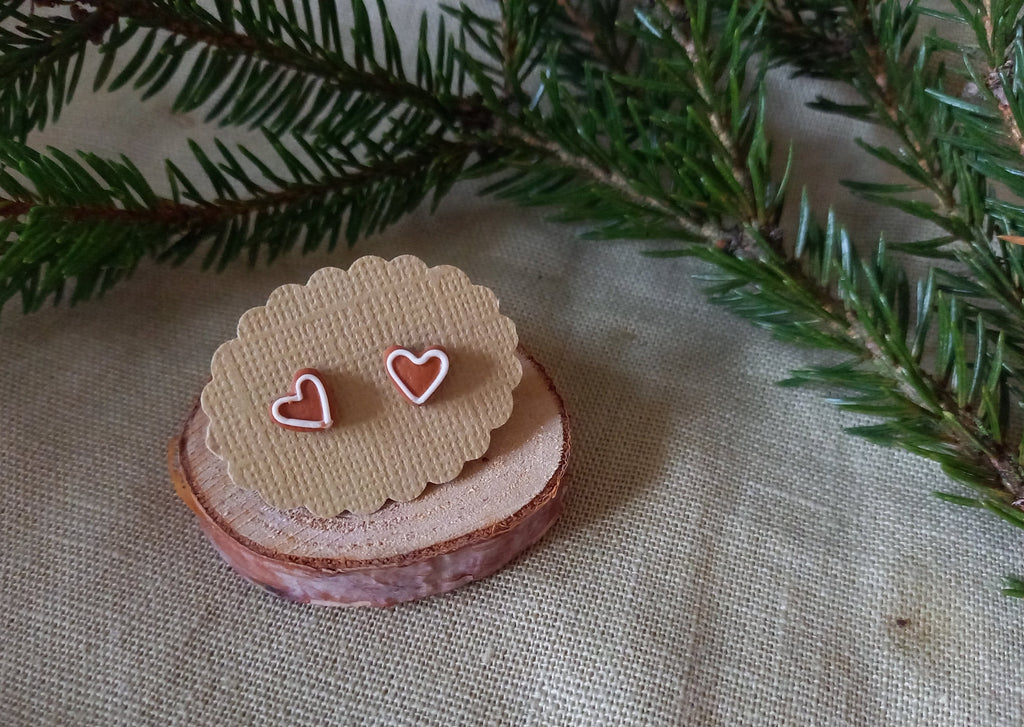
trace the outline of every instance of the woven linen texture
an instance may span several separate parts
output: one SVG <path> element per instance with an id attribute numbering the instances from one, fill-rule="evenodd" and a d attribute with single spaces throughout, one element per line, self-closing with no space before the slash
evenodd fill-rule
<path id="1" fill-rule="evenodd" d="M 4 725 L 452 725 L 1015 725 L 1024 723 L 1024 638 L 1020 602 L 998 595 L 1000 575 L 1023 570 L 1020 534 L 983 513 L 942 504 L 927 493 L 953 487 L 937 469 L 911 456 L 869 445 L 840 431 L 862 420 L 837 412 L 813 392 L 777 388 L 772 384 L 816 355 L 784 346 L 707 304 L 691 276 L 707 270 L 689 261 L 645 259 L 647 245 L 587 243 L 535 213 L 489 202 L 460 187 L 433 218 L 419 213 L 350 252 L 286 258 L 270 268 L 235 266 L 223 275 L 147 266 L 101 301 L 22 317 L 15 302 L 0 315 L 0 484 L 0 703 Z M 405 254 L 464 269 L 474 282 L 494 289 L 524 342 L 553 376 L 573 416 L 574 449 L 566 514 L 545 539 L 500 574 L 446 595 L 386 611 L 317 609 L 285 603 L 240 580 L 220 561 L 168 484 L 163 452 L 206 380 L 213 351 L 232 336 L 241 311 L 265 302 L 268 291 L 328 265 L 347 267 L 357 256 Z M 864 205 L 840 192 L 839 178 L 881 179 L 851 140 L 873 130 L 808 111 L 801 106 L 824 89 L 781 72 L 770 77 L 768 113 L 776 139 L 796 139 L 793 190 L 805 185 L 819 210 L 832 203 L 860 241 L 881 230 L 894 240 L 914 234 L 896 213 Z M 58 125 L 32 141 L 129 156 L 155 177 L 165 155 L 186 166 L 185 137 L 207 145 L 214 133 L 195 116 L 169 116 L 167 93 L 140 105 L 127 93 L 89 97 L 85 85 Z M 424 2 L 394 15 L 404 38 Z"/>

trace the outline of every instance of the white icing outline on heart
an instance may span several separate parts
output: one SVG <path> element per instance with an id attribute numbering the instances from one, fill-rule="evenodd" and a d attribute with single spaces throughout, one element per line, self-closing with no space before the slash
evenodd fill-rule
<path id="1" fill-rule="evenodd" d="M 295 394 L 283 396 L 274 401 L 271 410 L 272 417 L 278 424 L 306 429 L 326 429 L 331 427 L 333 422 L 326 390 L 320 378 L 314 374 L 307 372 L 296 378 L 293 383 Z M 320 400 L 322 415 L 321 420 L 296 419 L 285 417 L 280 414 L 279 410 L 282 405 L 288 403 L 302 401 L 304 397 L 301 392 L 301 384 L 307 380 L 313 383 L 318 393 Z"/>
<path id="2" fill-rule="evenodd" d="M 417 357 L 405 348 L 396 348 L 386 357 L 386 369 L 389 376 L 400 390 L 413 404 L 422 405 L 435 392 L 445 378 L 449 370 L 449 359 L 446 353 L 439 348 L 430 348 Z M 433 381 L 423 394 L 418 397 L 414 396 L 408 387 L 394 369 L 394 360 L 400 356 L 405 357 L 418 366 L 422 365 L 430 359 L 435 358 L 439 360 L 441 364 L 440 369 Z"/>

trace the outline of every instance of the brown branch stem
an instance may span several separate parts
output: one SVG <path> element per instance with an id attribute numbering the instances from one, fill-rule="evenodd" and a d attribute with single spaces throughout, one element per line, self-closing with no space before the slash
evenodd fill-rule
<path id="1" fill-rule="evenodd" d="M 1020 154 L 1024 158 L 1024 132 L 1020 127 L 1007 99 L 1003 83 L 1000 65 L 996 67 L 989 68 L 986 80 L 986 84 L 998 101 L 998 107 L 1006 130 Z M 996 44 L 995 31 L 993 21 L 991 0 L 982 0 L 983 14 L 983 20 L 990 47 L 994 49 Z"/>
<path id="2" fill-rule="evenodd" d="M 713 80 L 705 77 L 701 70 L 701 57 L 692 34 L 683 32 L 680 26 L 684 21 L 674 17 L 669 27 L 673 39 L 684 51 L 692 69 L 696 90 L 707 110 L 708 123 L 731 162 L 731 170 L 735 178 L 748 193 L 748 197 L 753 199 L 752 184 L 749 173 L 746 168 L 746 160 L 741 156 L 729 130 L 729 126 L 718 110 L 719 98 L 715 91 Z M 752 207 L 744 211 L 750 216 L 755 217 Z"/>
<path id="3" fill-rule="evenodd" d="M 507 131 L 508 136 L 532 149 L 554 158 L 562 165 L 588 176 L 596 182 L 613 190 L 633 205 L 669 218 L 691 237 L 713 244 L 717 244 L 729 237 L 729 233 L 718 226 L 708 223 L 698 224 L 667 205 L 663 200 L 643 194 L 635 189 L 629 181 L 618 172 L 601 167 L 588 158 L 572 155 L 556 143 L 539 138 L 521 129 L 513 128 Z"/>
<path id="4" fill-rule="evenodd" d="M 912 152 L 918 167 L 936 183 L 931 190 L 938 204 L 940 214 L 946 218 L 950 218 L 956 207 L 956 199 L 953 187 L 946 182 L 939 169 L 935 168 L 921 141 L 911 135 L 901 104 L 892 92 L 885 54 L 877 38 L 869 13 L 865 13 L 861 21 L 862 28 L 861 35 L 864 40 L 864 49 L 869 59 L 870 65 L 869 71 L 874 84 L 876 100 L 880 103 L 886 127 L 903 141 Z M 873 99 L 865 98 L 869 102 Z"/>
<path id="5" fill-rule="evenodd" d="M 595 55 L 601 55 L 602 51 L 595 43 L 596 38 L 596 34 L 591 26 L 589 21 L 570 0 L 557 0 L 557 3 L 567 17 L 576 27 L 581 36 L 592 48 L 595 52 Z"/>
<path id="6" fill-rule="evenodd" d="M 172 227 L 191 228 L 214 224 L 230 219 L 361 186 L 387 176 L 401 178 L 421 171 L 423 166 L 445 152 L 466 149 L 467 145 L 459 142 L 439 142 L 429 148 L 396 160 L 391 164 L 365 168 L 343 175 L 328 177 L 314 183 L 296 183 L 274 191 L 268 191 L 244 199 L 218 198 L 206 203 L 183 203 L 161 198 L 153 207 L 128 208 L 111 205 L 74 205 L 61 207 L 66 217 L 75 222 L 100 221 L 115 221 L 127 224 L 164 224 Z M 35 207 L 50 206 L 37 201 L 0 199 L 0 219 L 24 216 Z"/>
<path id="7" fill-rule="evenodd" d="M 200 227 L 324 194 L 342 187 L 326 183 L 319 185 L 297 185 L 284 190 L 241 200 L 227 199 L 216 199 L 207 204 L 189 204 L 161 198 L 154 206 L 142 208 L 126 208 L 109 205 L 77 205 L 61 207 L 66 219 L 76 222 L 109 221 L 127 224 L 161 224 L 176 228 L 189 228 Z M 0 201 L 0 218 L 10 218 L 26 215 L 32 208 L 49 206 L 33 202 L 13 201 L 6 203 Z"/>
<path id="8" fill-rule="evenodd" d="M 32 201 L 13 199 L 15 200 L 0 199 L 0 218 L 15 218 L 20 217 L 28 213 L 34 205 Z"/>

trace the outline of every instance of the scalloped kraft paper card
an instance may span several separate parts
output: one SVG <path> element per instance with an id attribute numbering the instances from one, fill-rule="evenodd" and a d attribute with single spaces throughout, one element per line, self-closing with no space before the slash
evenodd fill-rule
<path id="1" fill-rule="evenodd" d="M 331 517 L 346 511 L 363 514 L 379 509 L 387 500 L 406 501 L 417 497 L 429 483 L 444 483 L 457 477 L 465 463 L 485 454 L 492 430 L 507 422 L 513 408 L 512 393 L 523 373 L 516 352 L 518 338 L 513 322 L 499 313 L 497 297 L 488 288 L 473 285 L 462 271 L 452 266 L 428 267 L 416 257 L 402 256 L 389 262 L 377 257 L 358 258 L 347 271 L 329 267 L 315 272 L 306 285 L 285 285 L 272 292 L 266 305 L 245 312 L 238 323 L 238 337 L 221 345 L 213 355 L 211 380 L 202 392 L 201 404 L 210 421 L 206 445 L 226 462 L 231 479 L 241 487 L 256 490 L 269 505 L 283 510 L 303 506 L 316 516 Z M 417 353 L 436 346 L 447 355 L 447 374 L 422 406 L 414 404 L 396 388 L 385 364 L 386 353 L 396 345 Z M 330 426 L 302 432 L 275 423 L 270 410 L 278 400 L 295 401 L 294 376 L 303 370 L 316 370 L 330 396 Z"/>

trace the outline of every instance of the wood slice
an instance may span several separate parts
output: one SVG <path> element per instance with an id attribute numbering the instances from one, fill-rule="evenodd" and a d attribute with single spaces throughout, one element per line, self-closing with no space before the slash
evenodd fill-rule
<path id="1" fill-rule="evenodd" d="M 292 601 L 334 606 L 388 606 L 448 591 L 495 573 L 540 538 L 560 515 L 564 490 L 561 485 L 569 450 L 569 428 L 564 406 L 549 377 L 535 360 L 520 350 L 524 375 L 514 394 L 514 412 L 507 423 L 493 432 L 487 455 L 466 465 L 458 479 L 430 487 L 410 502 L 391 502 L 372 514 L 317 518 L 304 508 L 283 511 L 271 508 L 253 491 L 242 489 L 230 480 L 224 462 L 208 450 L 204 442 L 208 421 L 197 400 L 179 437 L 170 441 L 167 464 L 177 493 L 198 517 L 200 526 L 227 563 L 246 579 Z"/>

